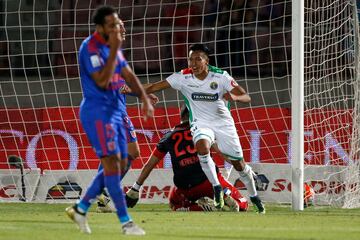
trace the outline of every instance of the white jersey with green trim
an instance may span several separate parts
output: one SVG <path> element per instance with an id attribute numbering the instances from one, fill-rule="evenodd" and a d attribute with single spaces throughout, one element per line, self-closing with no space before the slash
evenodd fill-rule
<path id="1" fill-rule="evenodd" d="M 228 107 L 228 102 L 223 99 L 223 95 L 227 92 L 231 91 L 237 84 L 236 82 L 227 72 L 215 67 L 209 65 L 209 72 L 206 78 L 202 80 L 197 79 L 193 74 L 191 69 L 189 68 L 173 74 L 166 79 L 173 89 L 179 90 L 183 94 L 185 102 L 190 112 L 190 122 L 201 122 L 213 125 L 235 124 Z"/>

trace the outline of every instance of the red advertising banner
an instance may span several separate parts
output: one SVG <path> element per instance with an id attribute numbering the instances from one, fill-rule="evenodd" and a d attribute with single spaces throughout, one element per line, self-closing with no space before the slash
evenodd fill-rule
<path id="1" fill-rule="evenodd" d="M 0 109 L 0 169 L 8 169 L 7 156 L 12 155 L 21 156 L 25 161 L 26 167 L 34 168 L 58 170 L 73 169 L 96 169 L 99 162 L 85 135 L 78 118 L 78 108 L 64 107 L 60 108 L 26 109 Z M 286 108 L 248 108 L 232 110 L 233 115 L 244 152 L 246 162 L 261 163 L 290 163 L 291 141 L 290 133 L 291 125 L 291 110 Z M 348 155 L 351 141 L 352 118 L 350 111 L 340 110 L 325 111 L 321 110 L 314 110 L 306 113 L 305 118 L 305 163 L 321 165 L 345 165 L 350 160 Z M 179 123 L 179 108 L 156 108 L 155 117 L 145 122 L 140 117 L 139 111 L 136 107 L 127 109 L 136 130 L 141 152 L 141 157 L 133 162 L 132 168 L 141 168 L 148 158 L 159 139 L 171 128 Z M 220 166 L 224 163 L 219 156 L 215 156 L 215 159 Z M 166 162 L 158 167 L 166 167 Z"/>

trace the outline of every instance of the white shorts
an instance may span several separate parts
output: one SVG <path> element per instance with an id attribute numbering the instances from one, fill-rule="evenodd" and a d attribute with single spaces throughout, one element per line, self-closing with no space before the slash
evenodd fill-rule
<path id="1" fill-rule="evenodd" d="M 191 124 L 191 131 L 193 138 L 194 145 L 199 139 L 206 139 L 212 144 L 216 143 L 221 153 L 231 160 L 243 160 L 243 153 L 239 138 L 236 129 L 234 125 L 216 126 L 210 126 L 212 125 L 196 122 Z"/>

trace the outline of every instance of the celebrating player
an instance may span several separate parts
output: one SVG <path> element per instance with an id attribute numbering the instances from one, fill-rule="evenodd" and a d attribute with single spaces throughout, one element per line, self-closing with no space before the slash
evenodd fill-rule
<path id="1" fill-rule="evenodd" d="M 135 206 L 139 198 L 139 191 L 140 187 L 147 178 L 152 170 L 163 157 L 169 152 L 171 157 L 174 175 L 173 179 L 175 186 L 172 190 L 169 197 L 170 207 L 175 211 L 214 211 L 214 204 L 207 200 L 208 197 L 213 197 L 213 189 L 211 184 L 202 170 L 197 155 L 191 136 L 189 122 L 189 113 L 186 107 L 181 112 L 181 124 L 176 126 L 173 130 L 167 133 L 158 143 L 150 158 L 144 166 L 139 177 L 131 189 L 129 189 L 126 195 L 126 200 L 129 208 Z M 217 175 L 221 185 L 225 191 L 225 204 L 233 211 L 246 211 L 248 207 L 247 199 L 243 198 L 236 188 L 231 184 L 218 172 Z"/>
<path id="2" fill-rule="evenodd" d="M 83 197 L 77 204 L 65 210 L 68 215 L 78 226 L 83 233 L 91 233 L 87 220 L 86 215 L 92 201 L 106 187 L 117 211 L 117 215 L 122 225 L 123 233 L 129 235 L 144 235 L 145 231 L 136 225 L 129 216 L 120 183 L 120 174 L 125 170 L 127 155 L 127 143 L 124 122 L 124 117 L 126 116 L 125 97 L 121 92 L 126 82 L 132 90 L 142 100 L 142 110 L 145 118 L 152 117 L 154 110 L 139 81 L 127 63 L 120 48 L 125 36 L 125 28 L 114 8 L 107 6 L 102 6 L 95 10 L 93 20 L 96 26 L 96 30 L 93 34 L 83 41 L 80 48 L 79 59 L 81 82 L 84 97 L 80 107 L 80 120 L 89 140 L 101 162 L 103 169 L 99 171 Z"/>
<path id="3" fill-rule="evenodd" d="M 243 153 L 232 116 L 227 106 L 229 100 L 239 101 L 246 103 L 250 102 L 250 97 L 243 88 L 239 86 L 236 82 L 227 72 L 213 66 L 209 65 L 209 50 L 204 44 L 193 44 L 189 49 L 188 68 L 171 75 L 165 80 L 150 84 L 146 86 L 146 92 L 151 93 L 166 89 L 171 87 L 181 92 L 185 98 L 185 102 L 190 112 L 190 123 L 192 136 L 202 169 L 213 186 L 214 190 L 214 203 L 217 208 L 222 208 L 224 204 L 223 197 L 223 192 L 216 171 L 215 164 L 210 155 L 210 149 L 214 142 L 216 142 L 221 152 L 232 164 L 239 173 L 241 181 L 245 184 L 249 193 L 252 202 L 259 213 L 265 213 L 265 208 L 258 195 L 255 187 L 254 174 L 250 166 L 246 164 L 243 159 Z"/>

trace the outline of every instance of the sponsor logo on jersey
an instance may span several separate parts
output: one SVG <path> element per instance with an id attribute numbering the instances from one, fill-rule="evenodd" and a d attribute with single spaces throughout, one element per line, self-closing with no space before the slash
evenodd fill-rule
<path id="1" fill-rule="evenodd" d="M 199 88 L 199 86 L 195 85 L 186 85 L 189 87 L 195 88 Z"/>
<path id="2" fill-rule="evenodd" d="M 215 82 L 211 82 L 210 84 L 210 88 L 214 90 L 216 90 L 218 88 L 218 84 Z"/>
<path id="3" fill-rule="evenodd" d="M 218 98 L 218 93 L 214 94 L 200 93 L 192 93 L 192 95 L 191 96 L 194 101 L 217 101 L 219 97 Z"/>

